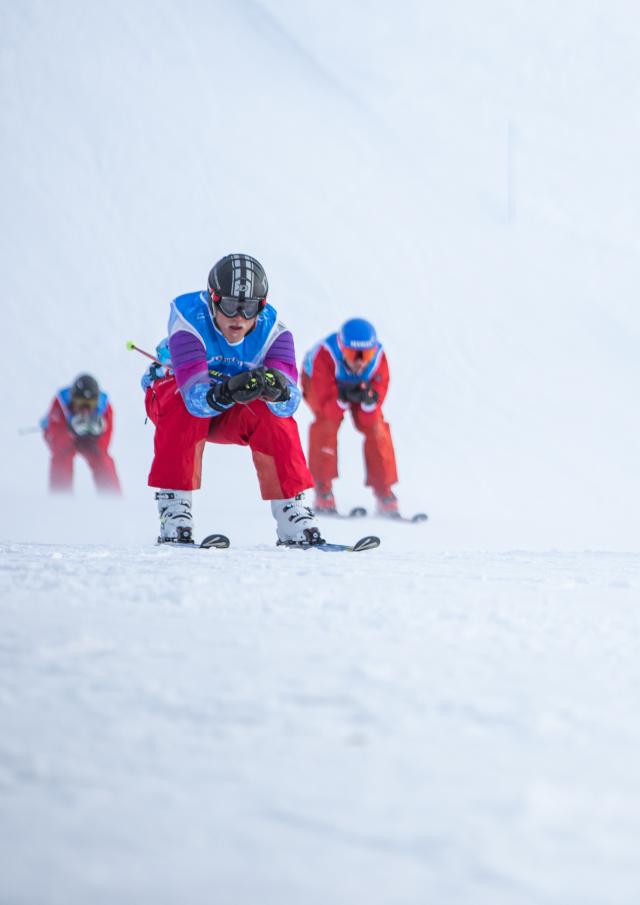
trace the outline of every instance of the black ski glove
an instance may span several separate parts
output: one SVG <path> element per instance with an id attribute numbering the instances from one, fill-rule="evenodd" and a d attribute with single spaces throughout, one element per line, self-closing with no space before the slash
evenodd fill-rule
<path id="1" fill-rule="evenodd" d="M 233 403 L 246 404 L 260 397 L 263 387 L 262 374 L 260 370 L 251 370 L 242 372 L 223 381 L 213 383 L 206 397 L 208 404 L 213 408 L 219 411 L 224 411 Z"/>
<path id="2" fill-rule="evenodd" d="M 338 384 L 338 389 L 339 399 L 343 402 L 351 404 L 357 404 L 361 401 L 362 391 L 360 384 L 349 382 L 343 382 Z"/>
<path id="3" fill-rule="evenodd" d="M 279 370 L 275 368 L 260 368 L 262 376 L 263 386 L 261 394 L 261 398 L 268 402 L 283 402 L 288 400 L 291 394 L 286 376 Z"/>
<path id="4" fill-rule="evenodd" d="M 227 380 L 219 380 L 211 384 L 206 396 L 206 400 L 210 407 L 217 411 L 222 412 L 226 411 L 229 407 L 233 405 L 233 400 L 229 392 Z"/>
<path id="5" fill-rule="evenodd" d="M 361 398 L 360 400 L 361 404 L 370 406 L 376 404 L 379 398 L 379 394 L 369 383 L 362 385 L 361 394 Z"/>
<path id="6" fill-rule="evenodd" d="M 338 386 L 340 400 L 350 404 L 359 404 L 372 405 L 378 402 L 379 396 L 378 392 L 366 381 L 362 381 L 357 384 L 349 382 L 340 383 Z"/>
<path id="7" fill-rule="evenodd" d="M 227 383 L 227 387 L 233 401 L 237 403 L 246 404 L 260 397 L 263 389 L 263 380 L 261 371 L 259 369 L 242 372 L 228 379 Z"/>
<path id="8" fill-rule="evenodd" d="M 161 378 L 166 375 L 166 370 L 164 366 L 158 363 L 154 362 L 149 368 L 147 373 L 150 381 L 153 382 Z"/>

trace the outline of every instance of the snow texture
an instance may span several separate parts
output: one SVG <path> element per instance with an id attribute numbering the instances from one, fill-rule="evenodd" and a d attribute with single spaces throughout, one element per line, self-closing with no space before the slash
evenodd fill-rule
<path id="1" fill-rule="evenodd" d="M 4 902 L 328 902 L 631 903 L 639 890 L 637 857 L 640 729 L 637 720 L 640 567 L 635 556 L 621 554 L 437 553 L 420 556 L 402 551 L 404 528 L 397 525 L 388 552 L 345 556 L 257 547 L 224 551 L 73 545 L 3 545 L 2 550 L 3 637 L 1 666 L 3 733 L 0 748 L 1 836 Z"/>
<path id="2" fill-rule="evenodd" d="M 356 2 L 349 0 L 118 0 L 108 2 L 0 3 L 1 246 L 2 300 L 0 526 L 0 905 L 174 905 L 353 905 L 633 905 L 640 900 L 639 632 L 640 608 L 639 261 L 640 18 L 632 0 L 538 0 Z M 380 533 L 380 549 L 354 555 L 276 550 L 274 523 L 245 449 L 208 447 L 202 492 L 194 494 L 195 534 L 227 533 L 232 549 L 201 551 L 156 548 L 157 510 L 146 482 L 153 442 L 138 383 L 146 361 L 124 348 L 129 339 L 150 350 L 164 336 L 171 297 L 201 288 L 215 259 L 244 250 L 266 264 L 272 301 L 295 336 L 298 356 L 351 316 L 372 319 L 389 355 L 393 381 L 385 408 L 397 446 L 402 510 L 428 510 L 430 521 L 416 527 L 373 520 L 326 522 L 325 535 L 341 543 Z M 122 501 L 97 498 L 83 462 L 78 464 L 74 499 L 50 499 L 46 492 L 47 453 L 39 435 L 18 432 L 39 422 L 55 392 L 82 371 L 95 373 L 115 405 L 114 453 L 125 491 Z M 373 504 L 362 482 L 361 442 L 348 422 L 341 431 L 339 507 Z M 305 439 L 310 415 L 297 417 Z"/>

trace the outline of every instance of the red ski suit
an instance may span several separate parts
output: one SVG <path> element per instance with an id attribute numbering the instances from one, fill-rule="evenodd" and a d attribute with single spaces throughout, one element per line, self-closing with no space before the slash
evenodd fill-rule
<path id="1" fill-rule="evenodd" d="M 202 458 L 205 443 L 236 444 L 250 447 L 263 499 L 288 499 L 311 487 L 313 483 L 300 442 L 297 425 L 293 417 L 277 417 L 261 399 L 246 405 L 237 404 L 215 418 L 196 417 L 188 412 L 173 375 L 155 381 L 145 392 L 145 407 L 149 417 L 156 427 L 154 442 L 154 457 L 148 480 L 148 486 L 188 491 L 199 489 L 201 485 Z"/>
<path id="2" fill-rule="evenodd" d="M 309 430 L 309 466 L 316 485 L 329 485 L 338 474 L 337 435 L 346 411 L 350 410 L 355 428 L 364 435 L 364 456 L 366 475 L 365 485 L 373 488 L 378 495 L 385 495 L 391 486 L 398 481 L 395 456 L 389 425 L 384 419 L 382 407 L 389 386 L 389 370 L 386 355 L 382 352 L 378 366 L 370 382 L 379 395 L 377 405 L 371 410 L 360 405 L 340 401 L 336 376 L 336 365 L 328 349 L 322 346 L 315 355 L 311 375 L 303 370 L 302 379 L 303 396 L 316 417 Z"/>
<path id="3" fill-rule="evenodd" d="M 96 487 L 102 493 L 121 494 L 121 489 L 114 462 L 108 451 L 113 427 L 113 409 L 108 402 L 102 415 L 105 425 L 103 433 L 98 437 L 88 436 L 78 437 L 69 426 L 67 418 L 59 399 L 55 397 L 44 420 L 44 438 L 51 451 L 49 487 L 52 492 L 71 493 L 73 488 L 73 464 L 76 453 L 82 456 L 90 467 Z"/>

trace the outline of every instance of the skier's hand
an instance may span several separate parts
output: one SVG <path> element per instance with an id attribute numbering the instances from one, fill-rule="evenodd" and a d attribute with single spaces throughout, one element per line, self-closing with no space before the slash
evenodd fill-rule
<path id="1" fill-rule="evenodd" d="M 82 414 L 77 414 L 72 417 L 70 423 L 70 428 L 76 438 L 83 438 L 90 435 L 90 419 L 86 416 L 88 415 L 80 413 Z"/>
<path id="2" fill-rule="evenodd" d="M 369 406 L 375 405 L 378 401 L 379 397 L 379 393 L 369 383 L 365 383 L 361 389 L 361 396 L 360 400 L 361 404 Z"/>
<path id="3" fill-rule="evenodd" d="M 105 419 L 101 415 L 97 415 L 90 418 L 88 428 L 88 434 L 93 437 L 99 437 L 104 433 L 105 427 Z"/>
<path id="4" fill-rule="evenodd" d="M 358 383 L 348 382 L 342 382 L 338 384 L 338 392 L 340 400 L 343 402 L 351 404 L 359 404 L 362 400 L 362 385 Z"/>
<path id="5" fill-rule="evenodd" d="M 165 376 L 168 370 L 162 365 L 157 363 L 153 363 L 149 368 L 147 373 L 148 373 L 149 380 L 151 383 Z"/>
<path id="6" fill-rule="evenodd" d="M 223 412 L 233 405 L 234 401 L 232 398 L 228 388 L 228 381 L 226 379 L 213 382 L 206 396 L 207 403 L 216 411 Z"/>
<path id="7" fill-rule="evenodd" d="M 357 383 L 346 382 L 339 384 L 339 398 L 344 402 L 351 404 L 363 404 L 369 406 L 374 405 L 378 402 L 379 396 L 378 391 L 373 388 L 369 382 L 365 381 Z"/>
<path id="8" fill-rule="evenodd" d="M 286 377 L 283 372 L 275 368 L 260 368 L 263 384 L 261 398 L 268 402 L 282 402 L 287 401 L 290 397 L 290 393 L 289 384 Z"/>
<path id="9" fill-rule="evenodd" d="M 262 371 L 258 369 L 245 371 L 221 381 L 213 383 L 207 394 L 207 401 L 211 407 L 220 411 L 224 411 L 233 403 L 247 404 L 260 397 L 264 384 Z"/>
<path id="10" fill-rule="evenodd" d="M 228 391 L 233 401 L 242 404 L 246 404 L 260 397 L 262 393 L 264 385 L 263 375 L 261 369 L 257 369 L 242 372 L 229 378 L 227 382 Z"/>

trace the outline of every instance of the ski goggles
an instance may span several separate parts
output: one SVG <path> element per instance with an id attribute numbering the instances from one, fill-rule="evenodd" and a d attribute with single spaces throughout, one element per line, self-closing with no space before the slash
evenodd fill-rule
<path id="1" fill-rule="evenodd" d="M 89 410 L 91 411 L 97 408 L 98 402 L 98 397 L 86 398 L 80 396 L 71 398 L 71 407 L 74 412 L 77 412 Z"/>
<path id="2" fill-rule="evenodd" d="M 226 317 L 233 318 L 240 314 L 245 319 L 249 320 L 255 318 L 263 305 L 264 300 L 257 298 L 248 298 L 240 299 L 233 297 L 229 297 L 212 295 L 212 300 L 218 310 L 220 310 Z"/>
<path id="3" fill-rule="evenodd" d="M 348 367 L 361 369 L 367 366 L 374 358 L 377 350 L 375 346 L 370 348 L 362 349 L 357 349 L 341 346 L 341 351 L 344 359 Z"/>

